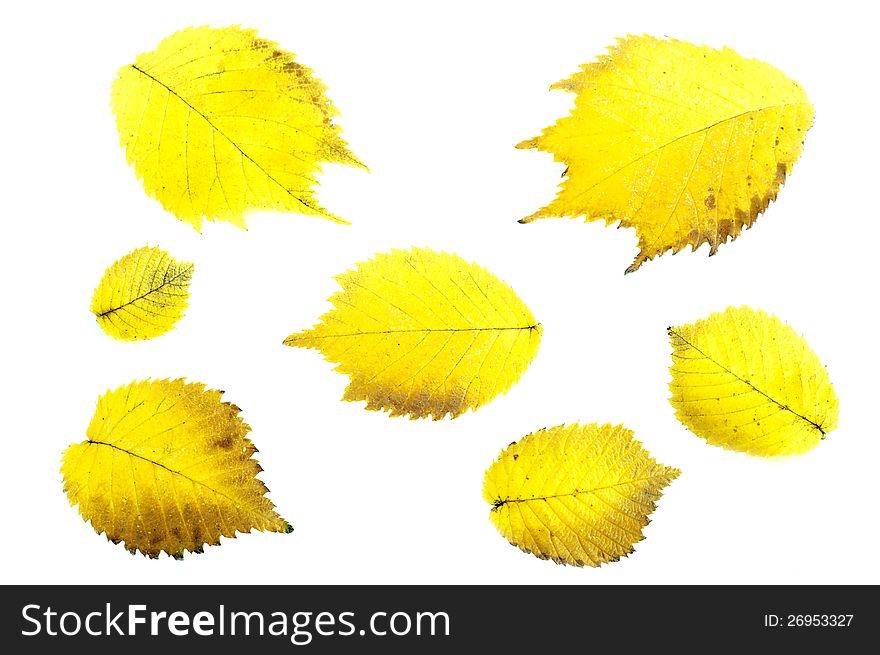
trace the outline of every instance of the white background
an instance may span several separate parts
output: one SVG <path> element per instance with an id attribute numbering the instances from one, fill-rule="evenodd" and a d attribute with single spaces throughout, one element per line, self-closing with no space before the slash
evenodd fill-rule
<path id="1" fill-rule="evenodd" d="M 876 250 L 878 239 L 875 21 L 854 2 L 829 5 L 771 2 L 433 3 L 209 1 L 160 4 L 16 3 L 4 16 L 2 272 L 3 523 L 0 556 L 3 583 L 877 583 L 878 350 Z M 653 260 L 633 275 L 622 275 L 637 251 L 634 232 L 576 220 L 515 221 L 553 199 L 563 168 L 548 155 L 512 147 L 569 111 L 574 96 L 547 88 L 627 33 L 675 36 L 769 61 L 802 84 L 817 110 L 800 160 L 778 198 L 753 228 L 708 260 L 707 247 Z M 353 222 L 350 228 L 295 214 L 253 213 L 246 232 L 227 224 L 207 224 L 201 235 L 146 196 L 120 150 L 108 94 L 116 70 L 178 28 L 200 24 L 252 26 L 294 53 L 326 83 L 351 149 L 372 171 L 327 165 L 317 194 L 323 206 Z M 452 251 L 487 267 L 513 287 L 546 328 L 539 355 L 517 386 L 477 412 L 438 422 L 395 419 L 339 400 L 348 381 L 316 352 L 281 346 L 282 338 L 317 321 L 337 287 L 332 277 L 379 251 L 417 245 Z M 242 535 L 181 562 L 133 556 L 94 533 L 67 503 L 58 469 L 62 450 L 83 437 L 99 394 L 135 379 L 181 376 L 224 390 L 250 425 L 271 497 L 295 533 Z M 534 429 L 573 421 L 625 423 L 660 461 L 684 472 L 666 491 L 634 555 L 598 569 L 564 567 L 521 553 L 495 532 L 480 494 L 484 471 L 504 446 Z M 743 302 L 773 312 L 802 333 L 827 366 L 840 399 L 840 427 L 812 452 L 793 459 L 765 460 L 711 447 L 679 425 L 667 401 L 670 355 L 666 329 Z M 144 243 L 158 245 L 196 265 L 190 308 L 172 333 L 143 343 L 116 342 L 101 332 L 88 308 L 92 290 L 109 263 Z"/>

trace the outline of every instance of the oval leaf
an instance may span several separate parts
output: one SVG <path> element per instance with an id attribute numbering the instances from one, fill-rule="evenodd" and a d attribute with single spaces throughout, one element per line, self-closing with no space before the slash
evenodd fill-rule
<path id="1" fill-rule="evenodd" d="M 670 401 L 679 420 L 693 432 L 713 445 L 763 456 L 799 454 L 814 448 L 838 423 L 838 401 L 826 370 L 804 339 L 774 316 L 743 306 L 712 314 L 706 319 L 668 330 L 673 350 L 672 376 Z"/>
<path id="2" fill-rule="evenodd" d="M 753 59 L 746 59 L 729 49 L 717 50 L 680 41 L 645 36 L 624 38 L 596 63 L 583 65 L 580 72 L 552 87 L 577 93 L 573 113 L 544 130 L 541 136 L 521 143 L 516 147 L 533 148 L 553 153 L 556 160 L 567 164 L 566 178 L 555 201 L 520 222 L 549 217 L 581 217 L 635 228 L 641 250 L 627 272 L 636 271 L 642 263 L 669 250 L 676 252 L 691 244 L 692 250 L 707 242 L 713 255 L 721 244 L 736 238 L 771 202 L 800 154 L 804 137 L 813 120 L 813 109 L 803 89 L 773 66 Z"/>
<path id="3" fill-rule="evenodd" d="M 107 393 L 98 399 L 96 412 L 87 430 L 87 441 L 72 445 L 64 452 L 62 470 L 67 498 L 100 535 L 103 531 L 113 543 L 124 542 L 126 550 L 156 557 L 163 551 L 180 559 L 186 550 L 201 553 L 205 544 L 218 545 L 220 536 L 230 537 L 253 529 L 289 533 L 293 528 L 276 513 L 272 502 L 265 497 L 266 487 L 256 476 L 262 469 L 252 456 L 257 450 L 245 435 L 251 430 L 239 416 L 239 407 L 221 400 L 222 391 L 206 390 L 204 384 L 162 380 L 135 382 Z"/>
<path id="4" fill-rule="evenodd" d="M 95 315 L 100 326 L 107 334 L 121 340 L 148 339 L 170 331 L 183 314 L 189 295 L 189 286 L 194 266 L 189 262 L 179 262 L 158 247 L 142 247 L 124 256 L 107 269 L 94 292 L 90 309 Z"/>
<path id="5" fill-rule="evenodd" d="M 525 305 L 508 286 L 486 270 L 455 255 L 434 252 L 425 248 L 381 254 L 336 279 L 344 290 L 329 299 L 336 308 L 321 317 L 322 323 L 285 339 L 285 345 L 318 349 L 351 379 L 343 400 L 366 400 L 368 410 L 388 409 L 392 416 L 409 414 L 411 418 L 457 416 L 470 408 L 474 410 L 511 388 L 537 354 L 542 329 Z"/>
<path id="6" fill-rule="evenodd" d="M 346 222 L 322 209 L 314 199 L 312 191 L 321 162 L 338 162 L 364 167 L 348 149 L 332 119 L 338 113 L 324 94 L 325 86 L 312 75 L 312 70 L 295 61 L 294 55 L 278 48 L 276 43 L 257 37 L 255 30 L 232 27 L 216 29 L 201 27 L 182 30 L 163 40 L 154 51 L 137 56 L 135 63 L 121 67 L 112 89 L 112 102 L 122 146 L 148 194 L 158 199 L 167 210 L 200 230 L 203 218 L 227 221 L 244 228 L 244 212 L 256 209 L 292 211 Z"/>
<path id="7" fill-rule="evenodd" d="M 657 463 L 624 426 L 572 424 L 539 430 L 510 445 L 488 469 L 484 479 L 483 498 L 492 505 L 490 517 L 493 524 L 509 542 L 524 551 L 561 564 L 596 566 L 620 559 L 633 551 L 633 544 L 643 539 L 642 529 L 647 523 L 663 488 L 680 475 L 680 471 Z"/>

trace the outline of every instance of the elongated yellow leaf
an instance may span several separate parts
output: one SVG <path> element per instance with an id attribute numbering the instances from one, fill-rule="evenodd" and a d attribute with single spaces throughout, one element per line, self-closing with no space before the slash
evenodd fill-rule
<path id="1" fill-rule="evenodd" d="M 137 56 L 135 63 L 121 67 L 112 89 L 112 103 L 123 148 L 148 194 L 158 199 L 174 215 L 200 229 L 203 219 L 228 221 L 244 228 L 244 212 L 257 209 L 292 211 L 347 222 L 322 209 L 314 198 L 315 174 L 321 171 L 320 162 L 338 162 L 364 167 L 349 151 L 332 119 L 338 112 L 324 94 L 326 87 L 312 75 L 312 70 L 294 60 L 294 55 L 278 48 L 276 43 L 257 37 L 255 30 L 232 27 L 216 29 L 203 27 L 183 29 L 162 41 L 154 51 Z"/>
<path id="2" fill-rule="evenodd" d="M 804 137 L 813 120 L 813 109 L 801 87 L 771 65 L 741 56 L 729 49 L 717 50 L 680 41 L 641 36 L 623 39 L 596 63 L 583 65 L 581 72 L 551 87 L 577 93 L 573 113 L 544 130 L 541 136 L 521 143 L 517 146 L 552 152 L 556 160 L 567 164 L 566 178 L 555 201 L 519 222 L 549 217 L 579 217 L 635 228 L 641 250 L 627 272 L 636 271 L 642 263 L 669 250 L 677 252 L 689 244 L 694 249 L 707 242 L 713 255 L 721 244 L 736 238 L 771 202 L 800 154 Z"/>
<path id="3" fill-rule="evenodd" d="M 194 266 L 191 262 L 178 262 L 166 252 L 156 247 L 142 247 L 122 257 L 106 270 L 93 295 L 91 309 L 102 329 L 109 335 L 122 340 L 148 339 L 169 332 L 181 317 L 189 296 L 189 286 Z"/>
<path id="4" fill-rule="evenodd" d="M 483 498 L 492 505 L 490 516 L 492 523 L 509 542 L 524 551 L 561 564 L 597 566 L 620 559 L 633 551 L 633 544 L 643 539 L 642 531 L 663 489 L 680 474 L 679 470 L 658 464 L 634 437 L 632 432 L 622 426 L 573 424 L 539 430 L 508 446 L 486 472 L 483 490 Z"/>
<path id="5" fill-rule="evenodd" d="M 268 490 L 256 476 L 262 469 L 252 456 L 257 450 L 246 436 L 250 428 L 239 416 L 240 408 L 221 400 L 222 391 L 206 390 L 205 385 L 178 380 L 136 381 L 109 392 L 98 399 L 96 412 L 86 432 L 87 440 L 70 446 L 64 453 L 62 469 L 64 488 L 70 502 L 100 535 L 103 531 L 114 544 L 123 541 L 126 549 L 156 558 L 162 551 L 180 559 L 186 551 L 201 553 L 205 544 L 219 544 L 221 536 L 231 537 L 253 529 L 289 533 L 293 528 L 276 513 L 272 502 L 263 495 Z"/>
<path id="6" fill-rule="evenodd" d="M 409 414 L 411 418 L 457 416 L 470 408 L 474 410 L 506 391 L 518 380 L 537 353 L 542 329 L 513 290 L 488 271 L 457 256 L 418 248 L 407 251 L 394 250 L 389 254 L 381 254 L 336 278 L 343 290 L 329 299 L 336 308 L 321 317 L 322 322 L 311 329 L 288 336 L 285 345 L 319 349 L 330 362 L 338 363 L 337 370 L 351 377 L 343 400 L 366 400 L 368 410 L 389 409 L 392 416 Z"/>
<path id="7" fill-rule="evenodd" d="M 714 445 L 764 456 L 799 454 L 814 448 L 838 423 L 838 401 L 826 370 L 804 339 L 774 316 L 744 306 L 713 314 L 692 324 L 668 329 L 673 351 L 671 402 L 680 421 L 696 434 Z"/>

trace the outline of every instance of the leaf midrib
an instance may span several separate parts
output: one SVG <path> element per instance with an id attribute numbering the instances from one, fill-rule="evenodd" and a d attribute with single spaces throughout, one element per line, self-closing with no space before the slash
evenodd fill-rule
<path id="1" fill-rule="evenodd" d="M 121 452 L 133 457 L 137 458 L 164 469 L 189 481 L 194 484 L 197 484 L 207 489 L 213 493 L 227 499 L 234 504 L 237 509 L 243 509 L 241 503 L 237 500 L 201 481 L 191 477 L 179 471 L 172 469 L 165 465 L 111 443 L 99 441 L 91 439 L 87 439 L 86 444 L 102 445 Z"/>
<path id="2" fill-rule="evenodd" d="M 100 318 L 105 317 L 139 301 L 144 299 L 153 294 L 172 284 L 181 277 L 192 272 L 195 265 L 191 263 L 169 279 L 163 279 L 162 283 L 156 287 L 151 288 L 144 293 L 116 307 L 111 308 L 96 315 Z"/>
<path id="3" fill-rule="evenodd" d="M 668 332 L 682 340 L 686 344 L 714 364 L 732 376 L 775 404 L 783 410 L 791 413 L 807 423 L 819 431 L 824 439 L 826 433 L 820 424 L 795 411 L 785 404 L 777 400 L 762 390 L 757 387 L 751 382 L 725 366 L 719 362 L 678 333 L 674 329 L 670 328 Z"/>
<path id="4" fill-rule="evenodd" d="M 516 498 L 498 499 L 493 503 L 492 512 L 505 505 L 513 503 L 521 503 L 533 501 L 544 501 L 556 498 L 567 497 L 574 497 L 580 495 L 589 495 L 603 490 L 612 489 L 629 484 L 633 484 L 643 482 L 652 482 L 665 480 L 670 476 L 666 475 L 657 475 L 647 477 L 621 481 L 611 484 L 593 488 L 580 490 L 576 489 L 570 492 L 523 498 Z"/>
<path id="5" fill-rule="evenodd" d="M 227 141 L 245 158 L 260 170 L 270 180 L 296 201 L 305 207 L 339 223 L 348 224 L 345 220 L 322 211 L 296 195 L 249 155 L 231 138 L 211 121 L 212 120 L 173 89 L 154 76 L 134 64 L 130 64 L 131 68 L 148 78 L 168 91 L 209 124 L 209 126 Z"/>
<path id="6" fill-rule="evenodd" d="M 574 198 L 579 198 L 631 166 L 679 141 L 708 131 L 716 127 L 749 114 L 792 107 L 808 105 L 811 103 L 799 102 L 792 102 L 766 106 L 747 110 L 718 120 L 712 123 L 673 138 L 643 154 L 617 168 L 606 176 L 579 192 Z M 520 219 L 519 223 L 532 222 L 525 219 Z"/>
<path id="7" fill-rule="evenodd" d="M 526 326 L 484 327 L 460 328 L 422 328 L 391 330 L 354 332 L 350 333 L 323 335 L 307 336 L 300 334 L 285 339 L 284 343 L 305 340 L 337 338 L 390 334 L 431 333 L 468 332 L 493 331 L 534 330 L 541 326 L 537 323 L 532 325 Z"/>

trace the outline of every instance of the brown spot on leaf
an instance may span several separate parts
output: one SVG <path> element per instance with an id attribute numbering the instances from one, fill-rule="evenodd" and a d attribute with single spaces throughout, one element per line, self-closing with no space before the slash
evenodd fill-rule
<path id="1" fill-rule="evenodd" d="M 751 218 L 753 218 L 760 214 L 766 206 L 766 202 L 762 202 L 762 199 L 758 195 L 754 195 L 751 197 L 750 214 Z"/>
<path id="2" fill-rule="evenodd" d="M 719 221 L 718 226 L 718 230 L 719 242 L 724 242 L 733 233 L 734 229 L 734 222 L 728 219 L 724 219 Z"/>
<path id="3" fill-rule="evenodd" d="M 707 208 L 711 210 L 716 207 L 716 199 L 714 194 L 710 193 L 705 199 L 704 202 Z"/>
<path id="4" fill-rule="evenodd" d="M 735 216 L 738 223 L 747 227 L 751 226 L 757 216 L 737 208 L 735 211 Z"/>
<path id="5" fill-rule="evenodd" d="M 302 74 L 302 65 L 294 61 L 288 61 L 284 63 L 283 68 L 284 72 L 296 75 Z"/>
<path id="6" fill-rule="evenodd" d="M 223 449 L 229 449 L 233 446 L 234 442 L 232 435 L 225 435 L 221 437 L 214 440 L 211 444 L 218 448 Z"/>
<path id="7" fill-rule="evenodd" d="M 782 184 L 785 180 L 787 169 L 785 162 L 778 162 L 777 164 L 775 180 L 774 181 L 778 184 Z"/>

